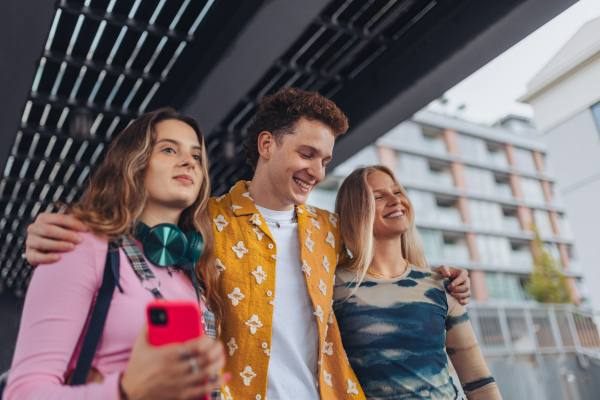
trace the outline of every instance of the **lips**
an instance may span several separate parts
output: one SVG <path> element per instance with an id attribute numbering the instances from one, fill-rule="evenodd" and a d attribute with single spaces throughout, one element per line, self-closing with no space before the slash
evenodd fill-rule
<path id="1" fill-rule="evenodd" d="M 172 178 L 180 182 L 188 185 L 192 185 L 194 182 L 192 178 L 188 175 L 182 174 L 184 175 L 179 175 Z"/>

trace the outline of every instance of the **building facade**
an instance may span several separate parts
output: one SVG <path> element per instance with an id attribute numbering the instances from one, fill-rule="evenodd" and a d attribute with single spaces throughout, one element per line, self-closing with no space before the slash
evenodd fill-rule
<path id="1" fill-rule="evenodd" d="M 561 265 L 570 285 L 572 300 L 579 304 L 583 293 L 580 284 L 582 276 L 574 253 L 571 233 L 560 198 L 555 192 L 555 181 L 547 163 L 547 148 L 528 121 L 517 117 L 506 118 L 494 127 L 487 127 L 423 110 L 398 126 L 329 173 L 324 181 L 311 194 L 309 204 L 333 211 L 337 191 L 344 178 L 360 165 L 383 164 L 391 168 L 407 191 L 415 209 L 415 223 L 422 238 L 427 258 L 432 267 L 446 264 L 470 270 L 474 299 L 478 302 L 521 302 L 528 299 L 523 283 L 532 267 L 531 245 L 533 237 L 532 227 L 534 222 L 546 247 Z"/>
<path id="2" fill-rule="evenodd" d="M 556 185 L 562 197 L 571 223 L 580 261 L 588 282 L 600 282 L 600 209 L 596 203 L 600 195 L 600 17 L 584 25 L 528 84 L 528 92 L 519 100 L 533 105 L 534 111 L 534 119 L 551 156 L 556 178 Z M 596 309 L 600 309 L 600 291 L 591 289 L 589 295 L 592 306 Z"/>

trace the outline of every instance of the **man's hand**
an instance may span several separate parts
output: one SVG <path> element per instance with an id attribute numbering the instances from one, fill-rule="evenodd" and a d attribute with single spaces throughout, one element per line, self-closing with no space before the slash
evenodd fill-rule
<path id="1" fill-rule="evenodd" d="M 80 243 L 82 239 L 77 231 L 89 231 L 89 228 L 79 220 L 69 215 L 61 214 L 41 213 L 37 217 L 34 223 L 30 225 L 27 230 L 28 234 L 26 242 L 26 258 L 30 264 L 36 266 L 42 263 L 51 263 L 59 260 L 60 256 L 57 252 L 65 252 L 74 249 L 74 245 Z"/>
<path id="2" fill-rule="evenodd" d="M 467 270 L 442 265 L 433 271 L 440 273 L 446 278 L 450 279 L 451 281 L 450 285 L 446 289 L 450 290 L 452 296 L 458 299 L 460 304 L 465 305 L 469 303 L 471 295 L 470 288 L 470 280 Z"/>

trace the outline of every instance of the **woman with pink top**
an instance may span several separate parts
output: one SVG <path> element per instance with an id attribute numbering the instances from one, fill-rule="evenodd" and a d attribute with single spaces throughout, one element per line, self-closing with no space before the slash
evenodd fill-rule
<path id="1" fill-rule="evenodd" d="M 209 381 L 224 365 L 225 355 L 223 345 L 208 335 L 182 343 L 155 347 L 149 344 L 146 323 L 146 305 L 158 294 L 168 300 L 196 300 L 199 296 L 191 281 L 199 282 L 205 323 L 213 311 L 218 325 L 222 303 L 217 290 L 217 271 L 214 254 L 214 238 L 208 207 L 210 188 L 207 156 L 201 129 L 196 121 L 171 109 L 162 109 L 140 116 L 116 138 L 82 198 L 69 212 L 85 224 L 87 232 L 81 233 L 81 242 L 73 251 L 61 254 L 60 260 L 51 266 L 40 265 L 34 272 L 26 298 L 12 366 L 4 399 L 115 399 L 198 399 L 218 389 L 230 376 Z M 199 232 L 204 238 L 205 246 L 199 261 L 187 273 L 179 264 L 162 268 L 147 261 L 136 235 L 141 224 L 150 227 L 164 223 L 175 225 L 183 231 Z M 67 386 L 80 352 L 90 313 L 103 279 L 109 243 L 123 243 L 119 251 L 120 272 L 89 374 L 84 385 Z M 148 283 L 138 270 L 140 264 L 146 264 L 154 283 Z M 139 256 L 134 270 L 131 265 L 131 251 Z M 158 282 L 160 287 L 154 293 L 146 288 Z"/>

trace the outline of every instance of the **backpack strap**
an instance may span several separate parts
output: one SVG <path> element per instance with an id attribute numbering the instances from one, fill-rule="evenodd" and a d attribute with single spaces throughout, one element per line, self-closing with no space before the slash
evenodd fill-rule
<path id="1" fill-rule="evenodd" d="M 119 278 L 119 242 L 109 242 L 102 284 L 98 291 L 82 346 L 70 384 L 72 386 L 85 384 L 87 379 L 96 350 L 103 331 L 108 312 L 114 291 L 116 285 L 122 293 L 123 292 L 118 282 Z"/>

